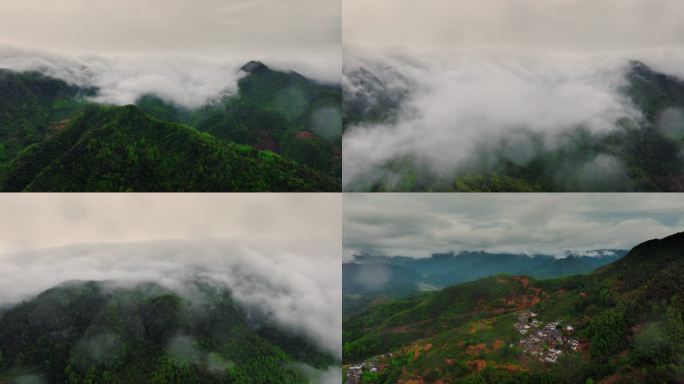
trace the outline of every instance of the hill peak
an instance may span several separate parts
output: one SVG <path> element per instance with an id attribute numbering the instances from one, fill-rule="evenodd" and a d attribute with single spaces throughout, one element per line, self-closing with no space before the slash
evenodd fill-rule
<path id="1" fill-rule="evenodd" d="M 259 61 L 250 61 L 244 65 L 239 69 L 247 73 L 257 73 L 267 71 L 271 70 L 270 69 L 270 68 L 266 66 L 266 65 Z"/>

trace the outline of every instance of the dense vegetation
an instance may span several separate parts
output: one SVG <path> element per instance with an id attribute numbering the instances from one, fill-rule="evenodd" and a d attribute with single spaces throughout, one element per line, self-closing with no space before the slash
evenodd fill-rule
<path id="1" fill-rule="evenodd" d="M 79 282 L 70 283 L 48 290 L 31 300 L 0 312 L 0 382 L 81 383 L 146 383 L 207 383 L 308 383 L 309 378 L 296 366 L 303 363 L 320 368 L 335 364 L 335 359 L 320 350 L 304 338 L 253 317 L 248 318 L 245 312 L 232 300 L 229 292 L 204 284 L 193 285 L 191 297 L 181 296 L 152 283 L 126 287 L 112 283 Z"/>
<path id="2" fill-rule="evenodd" d="M 544 255 L 494 254 L 480 251 L 455 253 L 435 254 L 428 258 L 416 259 L 409 257 L 377 257 L 366 255 L 357 255 L 353 263 L 343 263 L 343 313 L 350 314 L 364 310 L 371 304 L 390 298 L 404 297 L 424 291 L 436 290 L 447 286 L 501 273 L 524 275 L 539 279 L 589 273 L 597 268 L 612 262 L 623 256 L 627 252 L 620 250 L 601 250 L 595 252 L 599 257 L 568 254 L 563 258 Z"/>
<path id="3" fill-rule="evenodd" d="M 258 62 L 250 62 L 242 68 L 243 75 L 236 94 L 193 110 L 171 104 L 154 95 L 146 95 L 138 100 L 135 107 L 116 108 L 88 105 L 88 97 L 97 94 L 98 89 L 81 89 L 37 73 L 20 73 L 0 70 L 0 188 L 7 190 L 60 191 L 339 191 L 341 176 L 341 91 L 339 87 L 319 84 L 296 73 L 275 71 Z"/>
<path id="4" fill-rule="evenodd" d="M 408 154 L 390 160 L 344 188 L 356 191 L 456 191 L 460 192 L 609 191 L 679 191 L 684 189 L 684 161 L 681 154 L 684 149 L 684 81 L 656 72 L 639 62 L 632 62 L 622 93 L 625 100 L 641 113 L 641 118 L 616 120 L 614 130 L 606 133 L 593 133 L 581 126 L 569 131 L 557 139 L 555 147 L 549 148 L 546 137 L 521 128 L 507 138 L 478 144 L 473 157 L 450 172 L 435 172 L 430 162 L 416 155 Z M 403 101 L 408 97 L 405 89 L 384 89 L 370 74 L 359 71 L 350 75 L 356 87 L 365 87 L 364 91 L 344 97 L 352 101 L 349 107 L 345 105 L 344 129 L 349 130 L 355 125 L 372 125 L 378 123 L 390 123 L 396 119 Z"/>
<path id="5" fill-rule="evenodd" d="M 144 114 L 135 106 L 115 107 L 89 106 L 62 132 L 53 139 L 25 148 L 11 164 L 4 185 L 5 191 L 297 191 L 336 190 L 336 182 L 268 151 L 259 151 L 247 146 L 223 142 L 186 126 L 155 120 Z"/>
<path id="6" fill-rule="evenodd" d="M 603 381 L 611 383 L 676 383 L 684 379 L 684 297 L 684 232 L 661 240 L 652 240 L 635 247 L 624 258 L 600 268 L 591 274 L 547 280 L 536 280 L 520 276 L 498 275 L 405 299 L 392 300 L 374 306 L 366 312 L 345 318 L 343 334 L 344 359 L 347 364 L 376 358 L 391 351 L 377 372 L 365 372 L 362 383 L 392 383 L 400 380 L 417 379 L 435 383 L 591 383 Z M 520 310 L 534 310 L 542 321 L 562 320 L 575 326 L 580 345 L 578 352 L 565 353 L 556 364 L 542 363 L 522 352 L 519 346 L 520 335 L 513 327 L 515 316 Z"/>

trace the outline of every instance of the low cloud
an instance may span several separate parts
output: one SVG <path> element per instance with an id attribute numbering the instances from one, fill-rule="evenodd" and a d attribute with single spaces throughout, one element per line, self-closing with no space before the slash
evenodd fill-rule
<path id="1" fill-rule="evenodd" d="M 280 325 L 315 340 L 323 349 L 337 356 L 341 356 L 341 267 L 338 259 L 321 253 L 322 249 L 293 250 L 283 246 L 238 244 L 234 242 L 212 241 L 201 242 L 160 241 L 128 244 L 99 244 L 79 245 L 35 251 L 26 251 L 2 256 L 0 271 L 0 304 L 12 304 L 30 298 L 43 291 L 64 282 L 74 280 L 113 281 L 126 284 L 152 281 L 192 298 L 194 282 L 201 281 L 230 289 L 235 300 L 249 312 L 266 317 Z"/>
<path id="2" fill-rule="evenodd" d="M 304 75 L 325 83 L 338 83 L 340 78 L 340 55 L 330 50 L 320 50 L 305 54 L 272 54 L 262 55 L 236 54 L 232 56 L 194 56 L 163 54 L 76 55 L 62 55 L 47 52 L 0 46 L 0 67 L 17 71 L 37 71 L 80 87 L 95 87 L 98 91 L 91 101 L 118 105 L 133 104 L 143 95 L 154 94 L 167 101 L 186 108 L 196 108 L 237 92 L 237 80 L 245 74 L 238 70 L 249 60 L 261 60 L 275 69 L 297 71 Z"/>
<path id="3" fill-rule="evenodd" d="M 350 47 L 344 65 L 344 90 L 347 98 L 365 100 L 370 109 L 380 100 L 385 101 L 386 109 L 394 109 L 395 119 L 355 123 L 347 127 L 344 138 L 343 183 L 348 189 L 385 175 L 382 168 L 388 161 L 408 157 L 425 166 L 433 173 L 448 180 L 458 171 L 468 167 L 488 167 L 490 160 L 482 149 L 493 148 L 494 155 L 523 166 L 537 155 L 564 145 L 564 136 L 580 128 L 597 136 L 616 130 L 620 120 L 638 121 L 642 116 L 623 92 L 630 60 L 641 60 L 657 70 L 680 76 L 684 57 L 681 51 L 641 51 L 614 53 L 558 54 L 533 51 L 504 51 L 490 52 L 469 50 L 436 52 L 373 51 Z M 617 158 L 603 157 L 573 166 L 579 168 L 615 166 L 610 172 L 619 176 L 623 166 Z M 382 88 L 368 86 L 368 77 L 378 78 Z M 670 114 L 664 120 L 677 120 L 678 115 Z M 628 181 L 622 188 L 629 190 Z M 388 100 L 398 101 L 394 106 Z"/>

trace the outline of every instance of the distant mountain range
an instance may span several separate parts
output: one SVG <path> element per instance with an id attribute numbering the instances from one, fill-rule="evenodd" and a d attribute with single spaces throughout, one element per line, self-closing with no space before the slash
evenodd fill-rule
<path id="1" fill-rule="evenodd" d="M 231 298 L 231 292 L 201 283 L 193 284 L 188 291 L 191 296 L 181 295 L 152 283 L 143 283 L 128 286 L 117 282 L 69 282 L 48 290 L 25 302 L 0 310 L 0 383 L 138 383 L 142 384 L 191 383 L 309 383 L 312 379 L 299 367 L 303 364 L 323 369 L 338 363 L 336 358 L 321 350 L 311 341 L 244 310 Z"/>
<path id="2" fill-rule="evenodd" d="M 508 274 L 495 275 L 403 299 L 386 300 L 361 313 L 346 317 L 343 326 L 343 350 L 348 383 L 432 382 L 485 383 L 672 383 L 684 381 L 684 277 L 684 232 L 663 239 L 647 241 L 635 247 L 623 257 L 588 274 L 543 280 Z M 526 323 L 535 331 L 527 335 Z"/>
<path id="3" fill-rule="evenodd" d="M 505 138 L 473 144 L 477 148 L 468 160 L 448 170 L 442 168 L 438 171 L 419 153 L 406 149 L 401 154 L 357 174 L 354 179 L 344 183 L 347 191 L 411 191 L 508 192 L 623 191 L 684 191 L 684 158 L 680 155 L 684 149 L 684 81 L 672 76 L 657 72 L 640 62 L 631 61 L 624 85 L 619 91 L 626 102 L 642 115 L 638 118 L 616 120 L 614 129 L 604 133 L 595 133 L 581 126 L 566 129 L 555 145 L 549 148 L 543 135 L 521 127 L 513 133 L 523 135 L 528 148 L 517 148 L 514 140 L 511 144 Z M 346 68 L 343 117 L 345 135 L 357 127 L 364 129 L 393 124 L 411 114 L 420 115 L 421 111 L 411 111 L 410 98 L 416 93 L 425 92 L 416 83 L 390 65 L 367 64 Z M 582 166 L 589 164 L 614 169 L 617 162 L 624 171 L 614 177 L 597 177 Z M 513 161 L 506 155 L 518 150 L 524 150 L 532 157 L 523 161 Z M 418 127 L 429 136 L 431 127 Z"/>
<path id="4" fill-rule="evenodd" d="M 395 298 L 415 294 L 419 292 L 437 290 L 447 286 L 501 273 L 529 276 L 540 279 L 589 273 L 597 268 L 615 261 L 627 254 L 626 250 L 599 250 L 591 252 L 592 256 L 577 255 L 569 252 L 562 258 L 545 255 L 527 255 L 502 253 L 470 252 L 435 254 L 428 258 L 392 257 L 365 255 L 357 255 L 352 262 L 343 264 L 343 306 L 345 315 L 366 309 L 371 303 L 376 303 L 388 298 Z"/>
<path id="5" fill-rule="evenodd" d="M 88 100 L 99 92 L 97 88 L 80 88 L 35 72 L 16 72 L 0 69 L 0 190 L 19 191 L 339 191 L 341 175 L 341 90 L 339 86 L 321 84 L 293 72 L 276 71 L 259 62 L 250 62 L 243 66 L 237 94 L 225 97 L 220 101 L 192 110 L 169 103 L 155 95 L 142 96 L 134 106 L 117 107 L 91 104 Z"/>

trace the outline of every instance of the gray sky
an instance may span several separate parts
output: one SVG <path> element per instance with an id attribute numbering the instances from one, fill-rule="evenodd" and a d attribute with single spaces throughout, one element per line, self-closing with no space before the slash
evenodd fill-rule
<path id="1" fill-rule="evenodd" d="M 284 50 L 339 49 L 341 37 L 340 0 L 145 0 L 3 0 L 0 15 L 0 43 L 30 48 L 82 52 L 139 51 L 204 52 L 224 54 L 237 50 Z"/>
<path id="2" fill-rule="evenodd" d="M 658 46 L 681 45 L 684 41 L 684 23 L 680 22 L 684 11 L 684 2 L 679 0 L 440 0 L 344 0 L 343 5 L 343 39 L 345 44 L 408 47 L 439 47 L 468 48 L 496 47 L 533 48 L 576 51 L 593 50 L 617 50 Z"/>
<path id="3" fill-rule="evenodd" d="M 173 239 L 181 240 L 222 239 L 237 239 L 243 242 L 274 243 L 286 242 L 295 245 L 304 238 L 308 244 L 334 252 L 338 246 L 340 233 L 340 197 L 336 195 L 318 194 L 117 194 L 41 194 L 31 195 L 3 194 L 0 198 L 0 210 L 3 214 L 0 223 L 0 261 L 3 253 L 32 249 L 53 247 L 78 243 L 131 242 Z"/>
<path id="4" fill-rule="evenodd" d="M 345 194 L 343 213 L 343 244 L 346 260 L 355 253 L 364 250 L 389 256 L 398 255 L 418 257 L 425 257 L 435 252 L 469 250 L 504 251 L 508 252 L 562 254 L 565 250 L 582 251 L 610 248 L 628 249 L 639 243 L 653 238 L 666 236 L 684 230 L 684 196 L 669 194 Z"/>

